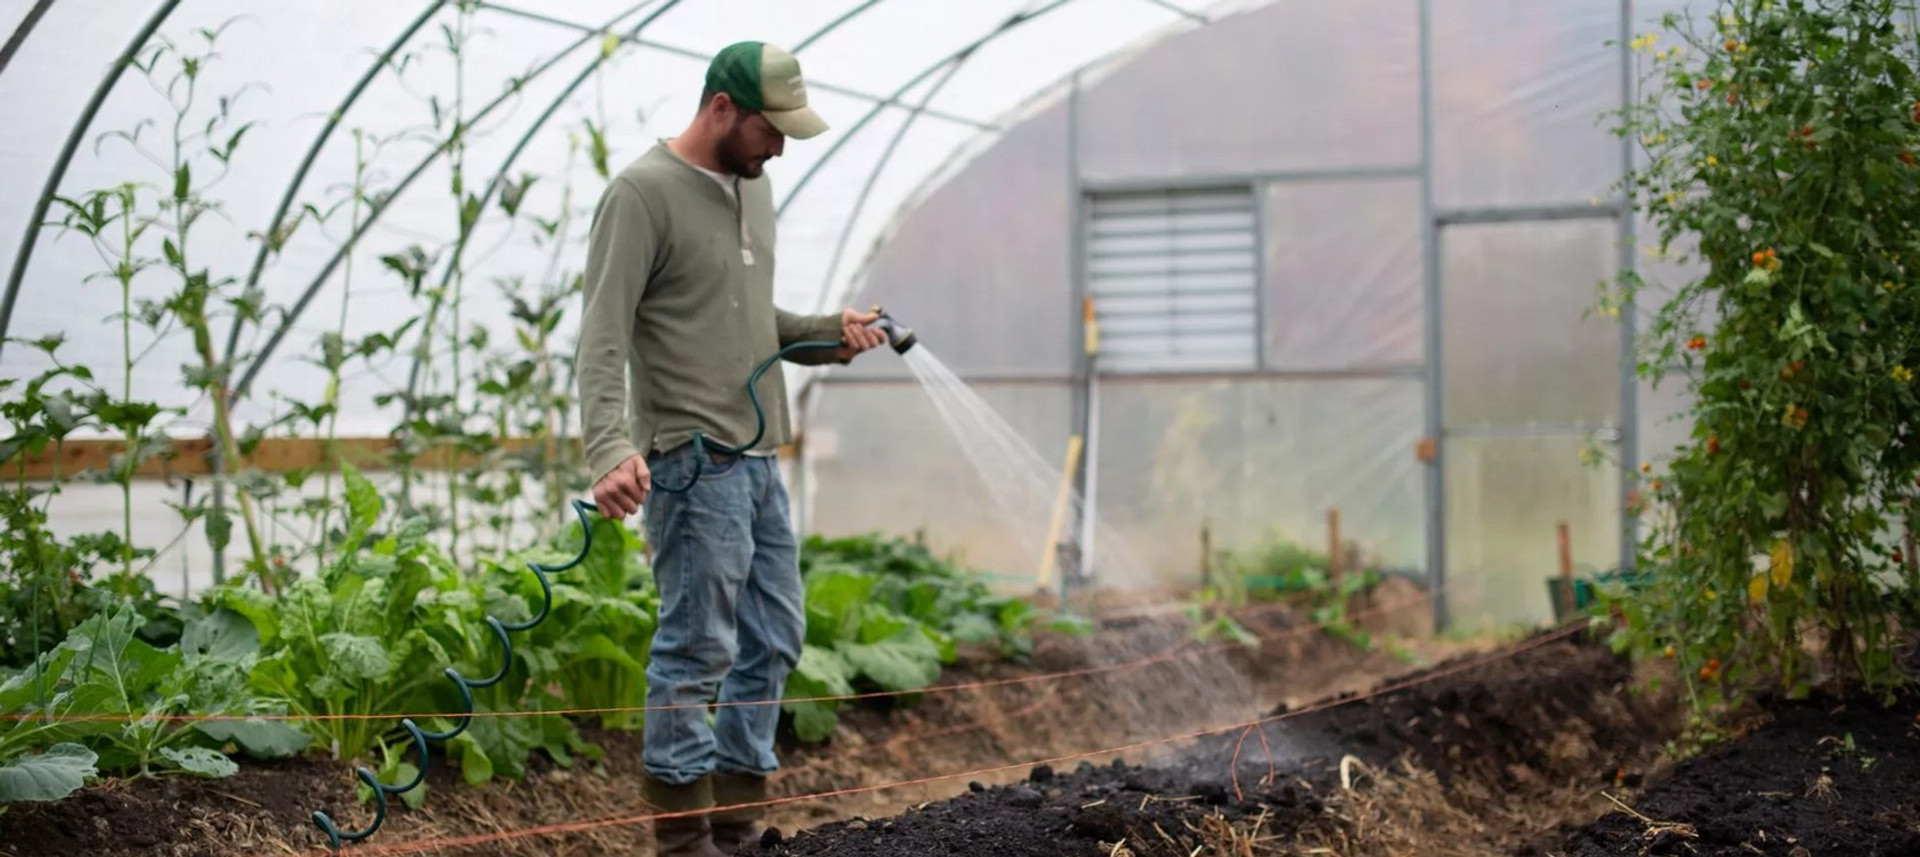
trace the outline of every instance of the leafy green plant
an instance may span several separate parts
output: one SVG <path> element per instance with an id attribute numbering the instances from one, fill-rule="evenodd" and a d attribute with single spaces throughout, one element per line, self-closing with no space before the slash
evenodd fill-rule
<path id="1" fill-rule="evenodd" d="M 150 622 L 141 629 L 147 642 L 164 646 L 179 634 L 176 611 L 165 606 L 148 578 L 132 570 L 133 561 L 153 556 L 151 551 L 134 548 L 121 533 L 106 531 L 62 538 L 49 530 L 48 504 L 75 475 L 58 472 L 64 442 L 69 435 L 88 427 L 137 425 L 142 426 L 161 410 L 151 404 L 115 399 L 94 383 L 90 369 L 65 364 L 58 356 L 64 338 L 55 335 L 28 343 L 53 365 L 12 390 L 21 379 L 0 379 L 0 390 L 18 394 L 0 405 L 7 432 L 0 440 L 0 464 L 14 464 L 14 480 L 0 491 L 0 596 L 0 668 L 21 668 L 62 641 L 78 624 L 124 599 L 132 599 Z M 26 459 L 50 450 L 55 471 L 43 487 L 26 480 Z M 124 454 L 116 457 L 114 479 L 130 485 L 129 463 L 138 457 Z M 96 569 L 120 567 L 103 582 L 94 581 Z"/>
<path id="2" fill-rule="evenodd" d="M 252 123 L 234 124 L 234 109 L 247 88 L 217 97 L 208 110 L 201 85 L 225 26 L 195 31 L 197 49 L 189 49 L 161 35 L 132 62 L 165 102 L 166 153 L 156 156 L 142 150 L 140 139 L 149 122 L 109 134 L 166 169 L 165 193 L 155 200 L 156 211 L 141 220 L 161 228 L 161 265 L 177 283 L 177 289 L 159 305 L 168 320 L 190 336 L 197 363 L 183 366 L 183 380 L 189 388 L 204 392 L 213 407 L 212 424 L 218 455 L 228 472 L 215 480 L 217 489 L 229 483 L 235 486 L 249 552 L 248 568 L 265 590 L 275 591 L 285 581 L 268 562 L 268 551 L 255 503 L 265 491 L 266 480 L 244 468 L 245 454 L 259 438 L 242 438 L 232 415 L 232 373 L 237 355 L 221 355 L 215 347 L 213 324 L 230 314 L 235 325 L 259 324 L 265 310 L 264 292 L 257 287 L 236 291 L 232 278 L 219 278 L 199 262 L 192 239 L 205 216 L 219 213 L 219 204 L 205 193 L 224 176 Z M 216 502 L 207 513 L 207 533 L 216 550 L 224 549 L 232 529 L 224 507 Z M 131 206 L 123 215 L 132 219 Z M 131 263 L 131 253 L 121 263 Z"/>
<path id="3" fill-rule="evenodd" d="M 872 597 L 882 577 L 848 568 L 815 569 L 805 577 L 807 633 L 801 659 L 789 677 L 785 695 L 790 701 L 875 691 L 892 692 L 921 690 L 937 681 L 943 665 L 952 663 L 957 655 L 953 637 L 915 619 L 900 614 Z M 831 734 L 837 722 L 838 701 L 792 701 L 782 707 L 793 716 L 795 732 L 802 741 L 817 742 Z"/>
<path id="4" fill-rule="evenodd" d="M 217 591 L 209 601 L 247 616 L 264 641 L 266 654 L 249 671 L 250 688 L 267 698 L 285 703 L 301 728 L 337 759 L 377 759 L 381 771 L 396 773 L 411 750 L 410 738 L 391 715 L 410 714 L 428 731 L 446 731 L 456 724 L 452 716 L 418 716 L 462 711 L 459 694 L 443 673 L 450 666 L 472 680 L 494 676 L 505 653 L 485 617 L 513 623 L 530 619 L 538 587 L 529 574 L 509 575 L 503 567 L 487 575 L 463 576 L 429 535 L 428 522 L 417 516 L 397 518 L 385 534 L 378 534 L 384 503 L 377 489 L 349 463 L 342 466 L 347 515 L 344 545 L 360 547 L 340 553 L 316 576 L 299 579 L 282 599 L 273 600 L 254 590 L 229 587 Z M 567 685 L 568 669 L 585 661 L 567 631 L 591 628 L 601 606 L 574 586 L 556 586 L 555 612 L 538 626 L 557 638 L 552 644 L 524 633 L 511 636 L 515 656 L 501 682 L 474 691 L 475 712 L 531 711 L 577 704 L 572 692 L 595 680 L 592 675 L 574 677 L 578 685 Z M 581 739 L 576 726 L 560 716 L 476 717 L 445 749 L 470 784 L 481 784 L 497 776 L 518 778 L 532 752 L 542 750 L 565 766 L 579 752 L 598 758 L 602 751 Z"/>
<path id="5" fill-rule="evenodd" d="M 348 463 L 342 467 L 349 518 L 346 545 L 366 545 L 362 550 L 341 554 L 317 576 L 302 577 L 277 600 L 255 591 L 230 587 L 217 590 L 208 601 L 246 616 L 255 626 L 267 653 L 250 671 L 250 685 L 258 692 L 285 702 L 300 726 L 337 759 L 364 759 L 376 742 L 398 730 L 397 721 L 371 716 L 424 710 L 436 703 L 429 686 L 445 683 L 449 641 L 461 638 L 478 617 L 428 609 L 421 596 L 433 588 L 456 589 L 458 573 L 426 536 L 426 525 L 417 519 L 403 520 L 385 537 L 373 537 L 382 506 L 378 491 Z M 491 675 L 489 665 L 457 664 L 469 675 Z"/>
<path id="6" fill-rule="evenodd" d="M 0 807 L 11 802 L 50 801 L 64 798 L 99 776 L 98 755 L 80 744 L 72 742 L 58 742 L 39 752 L 24 752 L 0 764 Z"/>
<path id="7" fill-rule="evenodd" d="M 177 646 L 158 648 L 137 638 L 144 618 L 125 604 L 84 621 L 59 645 L 0 687 L 0 713 L 47 716 L 11 718 L 0 735 L 0 756 L 15 773 L 1 776 L 15 791 L 0 790 L 0 800 L 49 800 L 48 793 L 80 787 L 85 767 L 144 776 L 179 773 L 218 778 L 236 773 L 237 765 L 221 750 L 228 746 L 263 759 L 292 755 L 306 748 L 307 737 L 279 723 L 249 719 L 199 719 L 211 715 L 237 717 L 279 713 L 278 709 L 247 691 L 246 671 L 258 653 L 258 640 L 246 619 L 223 610 L 194 616 Z"/>
<path id="8" fill-rule="evenodd" d="M 549 617 L 526 633 L 526 652 L 534 688 L 545 704 L 583 709 L 637 709 L 646 706 L 648 648 L 657 625 L 659 601 L 650 570 L 643 564 L 644 543 L 632 529 L 615 520 L 591 515 L 593 541 L 580 565 L 551 576 L 554 602 Z M 524 565 L 528 560 L 553 565 L 578 555 L 580 539 L 577 529 L 556 540 L 554 549 L 519 556 L 494 568 L 487 576 L 503 589 L 537 605 L 538 583 Z M 610 711 L 598 715 L 603 728 L 637 729 L 645 724 L 642 711 Z M 560 695 L 546 694 L 542 687 L 560 687 Z"/>
<path id="9" fill-rule="evenodd" d="M 595 517 L 592 547 L 579 565 L 549 576 L 553 602 L 545 620 L 514 638 L 514 661 L 502 682 L 475 695 L 481 710 L 640 709 L 646 704 L 646 649 L 657 619 L 657 600 L 644 567 L 638 563 L 640 543 L 620 522 Z M 604 749 L 584 739 L 572 721 L 557 714 L 476 719 L 448 750 L 459 761 L 468 782 L 478 784 L 494 776 L 519 779 L 534 751 L 544 752 L 564 768 L 579 754 L 597 760 L 604 757 Z M 527 561 L 556 566 L 580 554 L 578 532 L 547 550 L 527 551 L 499 564 L 483 563 L 485 569 L 460 596 L 442 595 L 442 601 L 482 599 L 488 612 L 509 623 L 530 620 L 541 599 L 538 581 L 526 567 Z M 645 721 L 640 711 L 604 711 L 599 720 L 607 728 L 637 728 Z M 483 628 L 465 641 L 472 656 L 498 658 L 497 641 Z"/>
<path id="10" fill-rule="evenodd" d="M 1192 637 L 1197 643 L 1208 644 L 1224 639 L 1243 646 L 1257 646 L 1260 638 L 1248 630 L 1229 614 L 1217 610 L 1210 600 L 1208 593 L 1203 592 L 1185 607 L 1184 614 L 1192 627 Z"/>
<path id="11" fill-rule="evenodd" d="M 804 540 L 801 561 L 803 577 L 824 570 L 854 570 L 878 576 L 869 597 L 898 614 L 920 621 L 962 643 L 994 648 L 1001 657 L 1024 659 L 1032 653 L 1036 632 L 1045 631 L 1081 637 L 1092 630 L 1085 620 L 1068 616 L 1050 616 L 1018 597 L 994 594 L 982 580 L 954 564 L 938 559 L 924 546 L 899 537 L 885 538 L 873 534 L 833 539 L 813 535 Z"/>
<path id="12" fill-rule="evenodd" d="M 1657 35 L 1641 37 L 1634 48 L 1651 55 L 1647 98 L 1623 111 L 1616 131 L 1642 144 L 1648 164 L 1629 175 L 1624 187 L 1657 228 L 1662 253 L 1681 241 L 1696 242 L 1704 273 L 1681 284 L 1656 310 L 1637 363 L 1643 378 L 1683 371 L 1693 400 L 1691 433 L 1662 474 L 1647 465 L 1649 528 L 1638 561 L 1651 580 L 1642 591 L 1611 594 L 1626 621 L 1616 641 L 1622 649 L 1675 656 L 1698 720 L 1760 686 L 1802 696 L 1826 673 L 1838 686 L 1886 695 L 1908 680 L 1895 658 L 1896 612 L 1913 628 L 1920 573 L 1896 542 L 1912 525 L 1920 416 L 1912 369 L 1920 360 L 1920 163 L 1920 97 L 1914 36 L 1896 31 L 1900 4 L 1887 0 L 1812 3 L 1722 0 L 1706 33 L 1669 16 L 1665 26 L 1682 44 L 1655 49 Z M 1627 275 L 1604 300 L 1609 312 L 1647 294 L 1640 278 Z"/>
<path id="13" fill-rule="evenodd" d="M 1215 616 L 1205 608 L 1220 604 L 1236 609 L 1256 601 L 1281 601 L 1305 608 L 1312 621 L 1333 635 L 1363 650 L 1372 650 L 1379 641 L 1352 622 L 1350 608 L 1355 597 L 1371 592 L 1385 580 L 1379 570 L 1365 566 L 1345 569 L 1336 581 L 1330 578 L 1331 563 L 1327 555 L 1283 539 L 1268 539 L 1257 547 L 1242 551 L 1220 550 L 1215 553 L 1210 580 L 1189 609 L 1189 618 L 1196 624 L 1195 637 L 1203 642 L 1225 636 L 1247 644 L 1257 639 L 1225 613 Z"/>
<path id="14" fill-rule="evenodd" d="M 946 666 L 957 661 L 960 644 L 981 645 L 1000 658 L 1023 659 L 1032 653 L 1036 633 L 1049 632 L 1080 636 L 1091 632 L 1091 624 L 1080 618 L 1050 616 L 1017 598 L 997 595 L 969 571 L 935 557 L 925 546 L 903 539 L 869 535 L 832 539 L 813 534 L 803 541 L 800 560 L 808 619 L 807 639 L 801 658 L 786 684 L 784 710 L 791 715 L 796 735 L 805 742 L 823 741 L 836 727 L 841 703 L 805 700 L 862 693 L 915 691 L 933 684 Z"/>

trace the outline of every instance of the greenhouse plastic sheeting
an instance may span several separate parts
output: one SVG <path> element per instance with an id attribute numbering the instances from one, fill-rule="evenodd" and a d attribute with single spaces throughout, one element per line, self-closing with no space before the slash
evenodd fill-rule
<path id="1" fill-rule="evenodd" d="M 1664 377 L 1639 379 L 1637 390 L 1640 432 L 1639 439 L 1639 456 L 1642 462 L 1649 462 L 1656 468 L 1662 468 L 1671 461 L 1675 447 L 1689 442 L 1693 427 L 1691 408 L 1694 396 L 1690 388 L 1689 374 L 1681 369 L 1667 373 Z M 1631 462 L 1631 466 L 1638 467 L 1640 462 Z"/>
<path id="2" fill-rule="evenodd" d="M 1273 537 L 1323 551 L 1327 540 L 1327 511 L 1339 509 L 1344 537 L 1358 544 L 1364 554 L 1397 568 L 1419 568 L 1424 562 L 1422 471 L 1414 453 L 1421 428 L 1422 387 L 1418 381 L 1289 381 L 1101 382 L 1095 512 L 1102 524 L 1121 535 L 1140 561 L 1165 581 L 1194 582 L 1201 568 L 1201 527 L 1210 525 L 1214 547 L 1232 550 L 1256 549 Z M 1109 575 L 1096 554 L 1095 575 Z"/>
<path id="3" fill-rule="evenodd" d="M 880 304 L 892 315 L 917 331 L 921 345 L 939 354 L 946 365 L 963 374 L 1023 373 L 1065 375 L 1072 366 L 1073 292 L 1071 280 L 1072 187 L 1066 154 L 1066 110 L 1057 104 L 1005 133 L 998 145 L 969 163 L 964 180 L 944 184 L 919 203 L 875 256 L 855 305 Z M 907 368 L 898 360 L 861 359 L 837 372 L 850 377 L 904 376 Z"/>
<path id="4" fill-rule="evenodd" d="M 1445 418 L 1449 430 L 1476 426 L 1597 425 L 1619 415 L 1619 330 L 1616 320 L 1598 315 L 1582 317 L 1598 302 L 1600 285 L 1616 271 L 1618 226 L 1611 220 L 1447 227 L 1441 231 L 1442 334 Z"/>
<path id="5" fill-rule="evenodd" d="M 321 336 L 338 332 L 350 343 L 421 314 L 425 301 L 381 259 L 418 245 L 432 261 L 420 289 L 437 289 L 449 267 L 461 219 L 447 158 L 426 159 L 454 119 L 500 103 L 470 129 L 462 159 L 464 192 L 480 198 L 499 175 L 515 185 L 532 176 L 513 218 L 491 197 L 462 256 L 461 337 L 483 326 L 497 344 L 511 341 L 511 296 L 530 299 L 579 272 L 587 226 L 604 181 L 592 166 L 588 121 L 605 134 L 608 168 L 618 170 L 658 139 L 676 133 L 693 113 L 707 55 L 733 40 L 763 37 L 798 49 L 814 104 L 833 128 L 818 139 L 791 142 L 769 171 L 782 216 L 777 299 L 797 311 L 842 305 L 871 249 L 930 178 L 969 156 L 1074 70 L 1244 5 L 1076 1 L 939 4 L 898 2 L 788 3 L 775 0 L 584 0 L 562 4 L 481 3 L 471 17 L 464 76 L 457 81 L 443 30 L 458 19 L 449 3 L 403 46 L 392 71 L 379 73 L 333 131 L 292 201 L 292 215 L 309 205 L 329 215 L 323 226 L 303 222 L 259 277 L 262 298 L 278 308 L 306 303 L 236 409 L 239 423 L 266 423 L 296 400 L 319 399 L 326 374 L 313 363 Z M 208 192 L 221 211 L 202 220 L 185 252 L 216 279 L 247 280 L 257 244 L 307 151 L 354 84 L 429 3 L 262 4 L 233 0 L 180 3 L 157 35 L 189 50 L 204 45 L 196 31 L 228 24 L 200 82 L 192 128 L 200 128 L 219 96 L 234 95 L 231 129 L 251 122 L 242 145 Z M 10 166 L 0 183 L 0 256 L 9 268 L 64 139 L 112 61 L 158 7 L 133 0 L 65 0 L 50 7 L 0 76 L 0 99 L 18 109 L 0 132 L 0 152 Z M 96 326 L 121 306 L 113 282 L 86 278 L 104 269 L 96 250 L 78 236 L 50 227 L 39 235 L 7 334 L 28 339 L 66 331 L 62 359 L 92 365 L 100 382 L 118 388 L 120 339 Z M 161 95 L 131 69 L 115 85 L 57 189 L 68 198 L 127 180 L 171 188 L 172 171 L 106 134 L 147 121 L 139 144 L 165 164 L 170 115 Z M 175 330 L 157 344 L 135 331 L 135 386 L 167 405 L 190 409 L 170 430 L 197 435 L 208 429 L 211 403 L 181 382 L 180 366 L 197 361 L 188 337 Z M 373 396 L 406 387 L 411 358 L 351 365 L 340 392 L 342 435 L 380 435 L 391 429 L 399 404 L 375 405 Z M 393 193 L 391 205 L 338 265 L 327 266 L 349 238 L 356 130 L 362 132 L 369 194 Z M 236 375 L 245 376 L 281 315 L 240 337 Z M 478 369 L 435 354 L 433 391 L 471 382 Z M 27 348 L 12 346 L 0 374 L 17 378 L 45 367 Z M 173 286 L 155 269 L 136 282 L 134 300 L 163 299 Z M 605 56 L 600 27 L 627 34 L 649 19 L 639 39 Z M 534 240 L 543 222 L 560 226 L 559 242 Z M 228 315 L 215 322 L 216 346 L 225 358 Z M 194 184 L 205 186 L 221 171 L 202 162 Z M 161 234 L 155 231 L 141 253 L 158 259 Z M 556 342 L 569 343 L 575 322 L 568 314 Z M 404 191 L 399 183 L 425 163 Z"/>
<path id="6" fill-rule="evenodd" d="M 1268 187 L 1263 218 L 1268 326 L 1268 365 L 1284 371 L 1421 366 L 1425 339 L 1420 188 L 1417 180 L 1373 180 L 1277 183 Z"/>
<path id="7" fill-rule="evenodd" d="M 931 548 L 977 568 L 1004 575 L 1033 575 L 1044 553 L 1054 484 L 1036 492 L 1023 490 L 1017 481 L 983 479 L 917 383 L 827 383 L 816 390 L 805 445 L 804 473 L 792 485 L 814 498 L 806 529 L 829 536 L 877 533 L 906 536 L 921 532 Z M 977 393 L 1002 415 L 1058 477 L 1071 430 L 1070 392 L 1065 384 L 974 385 Z M 1053 483 L 1044 472 L 1032 475 L 1040 482 Z"/>
<path id="8" fill-rule="evenodd" d="M 1094 182 L 1418 164 L 1419 156 L 1418 6 L 1414 0 L 1346 0 L 1336 3 L 1277 3 L 1146 52 L 1086 87 L 1081 107 L 1082 175 Z"/>
<path id="9" fill-rule="evenodd" d="M 1580 203 L 1607 195 L 1620 174 L 1620 139 L 1609 132 L 1600 114 L 1620 107 L 1620 61 L 1618 51 L 1605 45 L 1618 39 L 1621 6 L 1618 0 L 1436 0 L 1433 5 L 1434 173 L 1436 204 L 1443 209 Z"/>
<path id="10" fill-rule="evenodd" d="M 1567 522 L 1575 574 L 1586 576 L 1614 571 L 1619 560 L 1620 502 L 1618 468 L 1610 464 L 1586 465 L 1579 455 L 1582 437 L 1538 437 L 1534 438 L 1454 438 L 1447 441 L 1446 546 L 1448 569 L 1447 596 L 1452 619 L 1463 630 L 1522 624 L 1544 624 L 1552 622 L 1552 606 L 1546 581 L 1559 573 L 1557 526 Z"/>
<path id="11" fill-rule="evenodd" d="M 155 557 L 138 559 L 136 566 L 162 593 L 189 598 L 215 586 L 214 555 L 201 520 L 187 521 L 175 507 L 203 502 L 211 489 L 204 478 L 171 480 L 139 479 L 129 485 L 132 541 L 141 547 L 156 549 Z M 462 532 L 460 558 L 471 559 L 476 544 L 488 555 L 497 544 L 513 552 L 577 524 L 570 507 L 546 503 L 538 478 L 502 468 L 487 475 L 493 485 L 504 487 L 510 473 L 516 474 L 524 492 L 521 502 L 509 505 L 500 526 L 479 523 Z M 344 512 L 342 480 L 335 474 L 329 490 L 322 475 L 316 474 L 298 488 L 282 488 L 259 501 L 264 530 L 279 543 L 319 544 L 317 521 L 296 511 L 305 503 L 336 510 L 330 524 L 339 529 Z M 117 484 L 74 481 L 47 499 L 48 530 L 62 538 L 122 530 L 122 491 Z M 444 472 L 416 473 L 412 496 L 429 503 L 444 502 L 448 489 Z M 363 474 L 386 497 L 394 497 L 402 484 L 397 471 L 371 469 Z M 314 574 L 318 565 L 312 553 L 287 560 L 297 574 Z M 245 557 L 243 540 L 227 550 L 227 581 L 240 576 L 235 556 Z"/>

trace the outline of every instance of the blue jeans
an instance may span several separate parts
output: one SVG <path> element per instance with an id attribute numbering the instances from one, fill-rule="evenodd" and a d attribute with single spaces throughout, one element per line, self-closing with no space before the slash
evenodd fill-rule
<path id="1" fill-rule="evenodd" d="M 643 763 L 648 775 L 671 784 L 688 784 L 713 771 L 764 776 L 778 768 L 773 746 L 785 681 L 801 654 L 806 629 L 797 542 L 789 521 L 788 497 L 776 461 L 770 457 L 731 457 L 701 463 L 699 481 L 684 495 L 662 491 L 659 485 L 683 486 L 694 471 L 691 445 L 648 456 L 654 487 L 644 504 L 646 537 L 654 553 L 652 567 L 660 597 L 659 624 L 651 643 L 646 703 L 650 709 L 678 705 L 674 710 L 648 710 L 643 733 Z M 720 702 L 769 701 L 773 704 L 720 707 L 710 721 L 706 706 L 717 698 Z"/>

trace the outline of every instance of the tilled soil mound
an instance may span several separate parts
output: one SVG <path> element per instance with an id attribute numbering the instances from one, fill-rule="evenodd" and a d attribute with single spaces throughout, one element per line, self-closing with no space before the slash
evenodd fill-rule
<path id="1" fill-rule="evenodd" d="M 1909 694 L 1889 709 L 1869 704 L 1795 703 L 1776 706 L 1773 721 L 1739 739 L 1677 766 L 1671 776 L 1646 791 L 1634 805 L 1634 813 L 1612 812 L 1570 838 L 1558 852 L 1571 857 L 1611 857 L 1615 855 L 1742 855 L 1748 857 L 1917 857 L 1920 853 L 1920 694 Z"/>
<path id="2" fill-rule="evenodd" d="M 1568 781 L 1613 783 L 1626 759 L 1642 757 L 1647 744 L 1668 732 L 1672 714 L 1628 694 L 1631 667 L 1597 643 L 1563 636 L 1521 642 L 1516 653 L 1465 658 L 1396 680 L 1372 694 L 1350 694 L 1290 714 L 1284 707 L 1256 723 L 1186 742 L 1187 751 L 1150 767 L 1083 763 L 1068 777 L 1037 767 L 1025 783 L 985 788 L 880 821 L 862 819 L 827 824 L 782 842 L 766 842 L 760 853 L 796 857 L 980 853 L 1000 857 L 1126 854 L 1189 857 L 1203 846 L 1238 848 L 1254 838 L 1288 838 L 1339 823 L 1323 811 L 1342 786 L 1343 758 L 1380 769 L 1404 759 L 1446 778 L 1463 778 L 1515 791 Z"/>
<path id="3" fill-rule="evenodd" d="M 887 819 L 838 822 L 762 848 L 758 853 L 785 855 L 835 855 L 839 857 L 976 854 L 998 857 L 1054 857 L 1078 854 L 1113 855 L 1115 843 L 1125 843 L 1132 854 L 1191 854 L 1215 819 L 1243 823 L 1263 815 L 1275 826 L 1300 826 L 1322 811 L 1321 801 L 1296 785 L 1277 785 L 1259 792 L 1257 800 L 1239 801 L 1219 786 L 1192 788 L 1193 782 L 1173 771 L 1135 768 L 1121 763 L 1104 766 L 1083 763 L 1070 774 L 1056 774 L 1050 766 L 1034 767 L 1026 782 L 991 788 L 973 782 L 971 793 Z"/>

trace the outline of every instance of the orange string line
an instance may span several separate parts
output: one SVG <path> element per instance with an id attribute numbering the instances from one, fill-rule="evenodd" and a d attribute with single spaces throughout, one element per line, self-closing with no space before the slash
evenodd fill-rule
<path id="1" fill-rule="evenodd" d="M 1577 621 L 1514 647 L 1367 692 L 1255 720 L 1109 748 L 1064 755 L 1051 758 L 871 786 L 861 786 L 824 792 L 699 810 L 644 814 L 521 828 L 502 832 L 455 837 L 438 837 L 366 848 L 358 853 L 373 857 L 415 854 L 447 848 L 468 847 L 535 837 L 637 825 L 663 819 L 704 815 L 724 810 L 769 807 L 930 784 L 956 779 L 986 776 L 1023 768 L 1064 763 L 1097 756 L 1125 753 L 1202 737 L 1255 728 L 1383 696 L 1504 660 L 1577 634 L 1588 626 L 1586 620 Z M 314 857 L 329 857 L 331 851 L 317 850 L 309 853 Z"/>
<path id="2" fill-rule="evenodd" d="M 1134 661 L 1021 677 L 932 686 L 916 690 L 880 691 L 846 695 L 655 706 L 492 711 L 371 714 L 99 714 L 59 715 L 20 712 L 0 713 L 0 722 L 21 721 L 72 723 L 99 722 L 115 723 L 136 722 L 216 722 L 231 721 L 264 722 L 289 721 L 310 722 L 411 719 L 424 722 L 435 718 L 460 718 L 577 716 L 778 705 L 793 703 L 858 701 L 912 695 L 924 695 L 1044 682 L 1141 668 L 1190 656 L 1230 650 L 1239 644 L 1229 642 L 1194 648 L 1177 648 Z M 1351 614 L 1355 617 L 1387 614 L 1419 605 L 1424 595 L 1401 602 L 1367 609 Z M 1255 635 L 1261 639 L 1272 641 L 1328 629 L 1328 623 L 1313 623 L 1269 635 Z"/>

